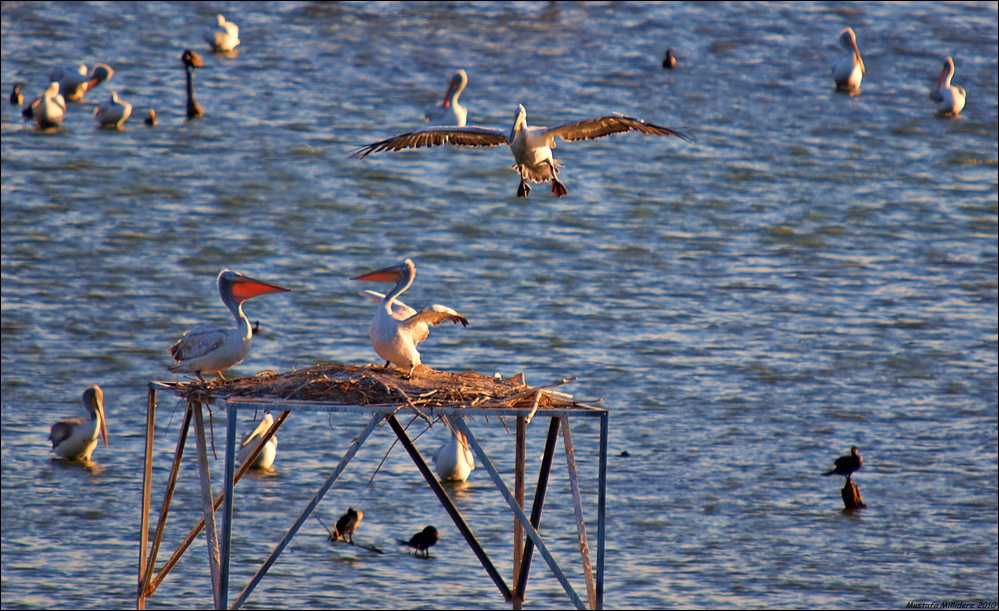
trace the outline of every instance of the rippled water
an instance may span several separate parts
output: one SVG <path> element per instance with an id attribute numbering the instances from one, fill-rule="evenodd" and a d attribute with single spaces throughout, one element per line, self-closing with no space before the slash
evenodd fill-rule
<path id="1" fill-rule="evenodd" d="M 4 102 L 2 161 L 2 607 L 127 607 L 134 604 L 146 384 L 169 376 L 167 347 L 193 323 L 226 321 L 213 282 L 224 266 L 292 287 L 295 292 L 253 300 L 245 309 L 264 329 L 239 374 L 376 360 L 366 335 L 373 310 L 346 278 L 411 257 L 420 270 L 407 302 L 448 304 L 471 319 L 469 328 L 436 328 L 422 353 L 435 368 L 525 374 L 535 384 L 577 374 L 570 391 L 611 409 L 606 602 L 608 607 L 896 607 L 912 601 L 996 599 L 999 492 L 997 325 L 998 102 L 997 4 L 343 4 L 5 4 L 2 9 L 2 84 L 23 81 L 30 100 L 55 64 L 107 62 L 116 74 L 82 105 L 72 105 L 61 133 L 35 134 Z M 326 544 L 319 522 L 311 521 L 253 595 L 252 605 L 288 607 L 507 607 L 405 455 L 396 448 L 371 487 L 366 484 L 390 442 L 388 430 L 378 432 L 319 510 L 327 522 L 352 504 L 366 512 L 357 540 L 388 550 L 382 557 Z M 519 103 L 540 126 L 615 110 L 682 130 L 697 143 L 630 135 L 558 146 L 569 197 L 555 199 L 543 185 L 519 201 L 509 151 L 439 149 L 347 159 L 353 147 L 417 127 L 457 66 L 468 71 L 469 123 L 508 129 Z M 244 584 L 363 426 L 362 418 L 298 414 L 283 427 L 274 476 L 245 479 L 238 496 L 232 584 Z M 80 412 L 80 393 L 93 382 L 104 387 L 112 446 L 97 448 L 93 470 L 52 462 L 46 437 L 52 421 Z M 509 520 L 483 469 L 455 496 L 503 573 L 510 573 Z M 206 50 L 199 34 L 219 10 L 241 27 L 238 58 L 204 55 L 194 81 L 205 119 L 185 122 L 182 49 Z M 172 609 L 211 605 L 205 546 L 200 539 L 148 604 Z M 581 591 L 566 477 L 558 462 L 542 530 Z M 853 26 L 868 70 L 860 96 L 836 95 L 829 76 L 841 28 Z M 840 480 L 817 476 L 856 443 L 866 460 L 857 480 L 870 509 L 841 514 Z M 927 97 L 948 54 L 970 99 L 961 119 L 940 120 Z M 171 551 L 200 512 L 196 470 L 187 463 L 165 545 Z M 181 413 L 166 397 L 160 403 L 154 507 L 159 505 Z M 596 426 L 573 422 L 589 519 L 595 516 Z M 136 107 L 123 133 L 95 130 L 92 106 L 113 90 Z M 432 522 L 443 534 L 431 562 L 405 556 L 393 543 Z M 528 607 L 569 606 L 556 581 L 536 558 Z M 509 473 L 514 442 L 500 423 L 481 421 L 474 427 Z M 546 426 L 530 427 L 529 452 L 535 470 Z M 437 426 L 419 441 L 428 452 L 445 439 Z M 659 67 L 666 46 L 676 49 L 677 71 Z M 152 106 L 161 125 L 149 130 L 140 120 Z"/>

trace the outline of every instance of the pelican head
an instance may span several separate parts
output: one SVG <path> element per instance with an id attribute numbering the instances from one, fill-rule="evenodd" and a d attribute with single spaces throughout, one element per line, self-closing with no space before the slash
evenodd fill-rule
<path id="1" fill-rule="evenodd" d="M 468 80 L 466 72 L 462 69 L 458 69 L 453 76 L 451 80 L 448 88 L 445 94 L 443 104 L 445 108 L 449 107 L 453 101 L 457 101 L 458 97 L 467 85 Z"/>
<path id="2" fill-rule="evenodd" d="M 866 74 L 866 70 L 857 44 L 855 32 L 849 27 L 845 27 L 840 34 L 840 42 L 843 47 L 852 52 L 855 61 L 859 66 L 863 74 Z"/>
<path id="3" fill-rule="evenodd" d="M 228 304 L 230 299 L 237 308 L 248 299 L 265 294 L 276 292 L 290 292 L 290 290 L 274 284 L 254 279 L 235 271 L 225 269 L 220 272 L 217 280 L 219 293 Z"/>
<path id="4" fill-rule="evenodd" d="M 87 388 L 83 394 L 83 401 L 85 409 L 94 417 L 99 418 L 100 433 L 105 446 L 108 447 L 108 437 L 103 402 L 103 393 L 101 388 L 97 384 Z"/>
<path id="5" fill-rule="evenodd" d="M 955 70 L 954 63 L 952 57 L 947 57 L 944 61 L 938 84 L 938 89 L 942 89 L 950 85 L 950 82 L 953 77 Z"/>
<path id="6" fill-rule="evenodd" d="M 200 68 L 204 66 L 203 62 L 199 55 L 193 51 L 189 50 L 185 50 L 182 55 L 181 58 L 182 63 L 188 68 Z"/>
<path id="7" fill-rule="evenodd" d="M 411 281 L 416 275 L 415 265 L 410 259 L 406 259 L 403 263 L 385 268 L 363 275 L 351 278 L 351 280 L 362 281 L 391 282 L 398 282 L 404 278 L 408 278 Z"/>
<path id="8" fill-rule="evenodd" d="M 527 128 L 526 111 L 525 107 L 521 104 L 520 104 L 515 115 L 515 120 L 508 139 L 509 142 L 513 142 L 518 131 Z"/>

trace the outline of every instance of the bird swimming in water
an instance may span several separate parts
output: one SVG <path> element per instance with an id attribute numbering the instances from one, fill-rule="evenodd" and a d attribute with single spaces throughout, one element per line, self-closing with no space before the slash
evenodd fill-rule
<path id="1" fill-rule="evenodd" d="M 59 127 L 64 119 L 66 112 L 66 103 L 64 97 L 59 93 L 60 87 L 58 81 L 53 81 L 45 91 L 33 102 L 22 111 L 23 117 L 28 120 L 34 119 L 39 130 L 43 130 Z"/>
<path id="2" fill-rule="evenodd" d="M 90 414 L 90 418 L 64 419 L 52 425 L 49 439 L 52 443 L 52 451 L 69 461 L 89 462 L 93 451 L 97 447 L 99 433 L 107 448 L 108 438 L 103 403 L 103 392 L 99 386 L 94 385 L 87 388 L 84 392 L 82 398 L 85 409 Z"/>
<path id="3" fill-rule="evenodd" d="M 126 120 L 130 117 L 132 109 L 132 105 L 119 99 L 117 92 L 112 92 L 107 101 L 101 103 L 95 108 L 94 115 L 101 128 L 109 128 L 120 129 Z"/>
<path id="4" fill-rule="evenodd" d="M 23 105 L 24 97 L 22 91 L 23 83 L 14 83 L 9 99 L 9 103 L 14 106 L 19 107 Z"/>
<path id="5" fill-rule="evenodd" d="M 237 25 L 226 20 L 223 15 L 217 14 L 217 25 L 206 27 L 203 33 L 203 38 L 208 44 L 214 52 L 227 52 L 231 51 L 240 44 L 239 35 L 239 29 Z"/>
<path id="6" fill-rule="evenodd" d="M 466 125 L 467 109 L 459 103 L 458 99 L 468 83 L 467 73 L 460 68 L 453 76 L 443 99 L 440 103 L 428 107 L 425 111 L 425 121 L 437 126 L 451 126 L 462 127 Z"/>
<path id="7" fill-rule="evenodd" d="M 181 60 L 185 67 L 187 88 L 187 106 L 186 111 L 188 119 L 199 118 L 203 116 L 203 111 L 200 105 L 194 97 L 193 74 L 195 68 L 203 67 L 203 62 L 199 55 L 190 50 L 185 50 L 181 56 Z"/>
<path id="8" fill-rule="evenodd" d="M 435 545 L 439 539 L 439 534 L 436 528 L 432 526 L 428 526 L 421 531 L 415 534 L 408 540 L 398 540 L 399 545 L 407 546 L 414 549 L 419 555 L 421 552 L 424 557 L 429 557 L 429 548 Z"/>
<path id="9" fill-rule="evenodd" d="M 662 65 L 663 69 L 672 69 L 676 67 L 677 61 L 673 53 L 672 49 L 667 49 Z"/>
<path id="10" fill-rule="evenodd" d="M 57 67 L 50 72 L 49 80 L 59 82 L 62 93 L 67 101 L 82 103 L 85 93 L 93 89 L 101 83 L 112 78 L 115 71 L 105 64 L 96 64 L 88 75 L 85 64 L 81 64 L 74 67 Z"/>
<path id="11" fill-rule="evenodd" d="M 947 57 L 944 61 L 942 70 L 939 79 L 937 89 L 931 92 L 930 97 L 937 105 L 938 114 L 942 116 L 957 116 L 964 109 L 966 101 L 966 91 L 961 87 L 950 84 L 956 70 L 952 57 Z"/>
<path id="12" fill-rule="evenodd" d="M 270 411 L 266 411 L 264 416 L 256 428 L 245 435 L 238 450 L 237 461 L 241 466 L 256 449 L 263 437 L 274 423 L 274 419 Z M 258 470 L 270 470 L 276 457 L 278 442 L 276 434 L 270 438 L 250 468 Z"/>
<path id="13" fill-rule="evenodd" d="M 158 125 L 158 121 L 155 109 L 150 109 L 147 114 L 147 116 L 144 120 L 145 125 L 152 127 Z"/>
<path id="14" fill-rule="evenodd" d="M 442 481 L 453 481 L 464 482 L 475 467 L 474 456 L 470 449 L 465 435 L 459 431 L 452 429 L 450 440 L 438 448 L 433 457 L 436 469 Z M 445 424 L 450 427 L 450 422 Z M 441 416 L 446 420 L 447 416 Z"/>
<path id="15" fill-rule="evenodd" d="M 860 85 L 866 70 L 857 45 L 856 36 L 853 30 L 848 27 L 841 31 L 839 38 L 841 45 L 848 51 L 849 55 L 841 59 L 835 64 L 832 72 L 835 83 L 838 90 L 855 94 L 860 91 Z"/>
<path id="16" fill-rule="evenodd" d="M 836 475 L 842 475 L 846 477 L 848 481 L 852 481 L 852 474 L 860 469 L 863 464 L 863 460 L 859 453 L 859 448 L 854 445 L 851 449 L 851 455 L 838 458 L 835 462 L 835 467 L 830 471 L 823 473 L 823 476 Z"/>
<path id="17" fill-rule="evenodd" d="M 362 511 L 349 507 L 346 513 L 338 519 L 333 532 L 330 533 L 331 540 L 342 540 L 354 544 L 353 533 L 362 520 L 364 515 Z"/>

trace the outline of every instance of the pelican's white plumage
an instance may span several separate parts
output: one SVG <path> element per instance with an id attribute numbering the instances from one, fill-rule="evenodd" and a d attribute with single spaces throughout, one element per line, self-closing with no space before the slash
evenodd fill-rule
<path id="1" fill-rule="evenodd" d="M 178 364 L 169 368 L 171 372 L 196 374 L 199 378 L 204 374 L 215 374 L 222 378 L 221 372 L 242 362 L 250 352 L 253 332 L 249 321 L 242 310 L 242 303 L 250 298 L 273 292 L 286 292 L 290 290 L 273 284 L 257 280 L 227 269 L 220 272 L 217 282 L 219 295 L 237 322 L 237 327 L 217 325 L 200 325 L 188 331 L 168 351 Z"/>
<path id="2" fill-rule="evenodd" d="M 470 473 L 475 468 L 474 457 L 463 433 L 452 428 L 450 440 L 439 448 L 434 455 L 433 458 L 438 475 L 445 481 L 466 481 Z M 446 416 L 441 417 L 447 421 Z"/>
<path id="3" fill-rule="evenodd" d="M 937 112 L 943 116 L 956 116 L 964 109 L 966 102 L 966 91 L 961 87 L 950 84 L 956 70 L 952 57 L 946 57 L 938 82 L 938 88 L 931 93 L 930 98 L 937 104 Z"/>
<path id="4" fill-rule="evenodd" d="M 244 436 L 239 448 L 237 456 L 237 463 L 242 464 L 246 461 L 259 445 L 265 433 L 270 429 L 274 422 L 272 414 L 268 410 L 256 428 Z M 254 462 L 251 468 L 256 469 L 270 469 L 275 460 L 278 442 L 276 433 L 268 441 Z"/>
<path id="5" fill-rule="evenodd" d="M 840 43 L 847 51 L 848 55 L 837 62 L 833 69 L 833 76 L 837 89 L 854 93 L 859 91 L 861 82 L 866 71 L 857 43 L 855 32 L 848 27 L 842 30 L 839 37 Z"/>
<path id="6" fill-rule="evenodd" d="M 34 119 L 39 129 L 46 129 L 60 126 L 65 117 L 66 111 L 66 103 L 64 98 L 60 93 L 60 84 L 56 81 L 52 81 L 48 87 L 32 104 L 25 108 L 22 113 L 26 119 Z"/>
<path id="7" fill-rule="evenodd" d="M 85 390 L 82 397 L 85 410 L 90 414 L 90 418 L 67 419 L 57 422 L 52 425 L 49 439 L 52 443 L 54 452 L 67 460 L 85 462 L 90 461 L 92 453 L 98 444 L 98 434 L 102 437 L 106 448 L 108 444 L 108 438 L 103 405 L 103 392 L 99 386 L 93 385 Z"/>
<path id="8" fill-rule="evenodd" d="M 413 282 L 416 274 L 415 264 L 408 258 L 403 263 L 353 278 L 362 281 L 397 282 L 391 292 L 380 300 L 369 334 L 374 349 L 381 358 L 407 371 L 407 377 L 411 377 L 416 367 L 422 363 L 416 346 L 429 336 L 429 326 L 435 326 L 447 321 L 468 325 L 468 320 L 449 307 L 434 304 L 419 312 L 397 300 L 398 296 L 407 290 Z M 376 293 L 370 292 L 369 297 L 375 298 Z"/>
<path id="9" fill-rule="evenodd" d="M 117 92 L 112 92 L 107 101 L 101 103 L 95 108 L 94 115 L 100 126 L 104 128 L 121 128 L 124 122 L 129 118 L 132 111 L 132 105 L 119 99 Z"/>
<path id="10" fill-rule="evenodd" d="M 425 112 L 425 121 L 435 126 L 451 126 L 462 127 L 466 125 L 467 109 L 458 102 L 459 97 L 467 85 L 468 79 L 464 70 L 459 69 L 454 74 L 445 93 L 443 100 L 439 103 L 428 107 Z"/>
<path id="11" fill-rule="evenodd" d="M 237 25 L 226 20 L 223 15 L 217 14 L 217 25 L 206 27 L 203 33 L 203 37 L 213 51 L 220 52 L 225 52 L 232 51 L 236 46 L 240 44 L 239 35 L 239 29 Z"/>
<path id="12" fill-rule="evenodd" d="M 94 88 L 104 81 L 109 80 L 113 77 L 114 72 L 107 64 L 97 64 L 89 74 L 83 63 L 76 66 L 60 67 L 55 68 L 50 72 L 49 80 L 59 82 L 62 93 L 66 100 L 73 102 L 83 101 L 85 93 Z"/>
<path id="13" fill-rule="evenodd" d="M 518 197 L 527 197 L 531 189 L 526 181 L 537 183 L 551 181 L 553 193 L 559 198 L 566 194 L 568 189 L 557 179 L 559 164 L 552 155 L 556 137 L 566 141 L 587 140 L 633 131 L 649 135 L 674 136 L 691 142 L 689 137 L 673 130 L 619 114 L 606 115 L 567 123 L 554 128 L 528 127 L 524 105 L 519 105 L 514 123 L 509 133 L 496 129 L 470 126 L 462 127 L 432 127 L 422 130 L 403 134 L 359 148 L 350 155 L 362 159 L 372 153 L 452 144 L 457 146 L 486 147 L 509 145 L 515 160 L 514 168 L 521 176 Z"/>

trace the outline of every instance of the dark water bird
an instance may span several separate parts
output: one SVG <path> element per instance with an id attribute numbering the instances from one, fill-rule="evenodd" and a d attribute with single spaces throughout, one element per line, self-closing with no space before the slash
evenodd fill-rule
<path id="1" fill-rule="evenodd" d="M 354 545 L 353 533 L 362 520 L 364 515 L 362 511 L 349 507 L 346 513 L 339 518 L 331 535 L 331 539 L 347 541 Z"/>
<path id="2" fill-rule="evenodd" d="M 521 178 L 517 193 L 518 197 L 528 197 L 531 187 L 527 184 L 528 180 L 535 183 L 551 181 L 552 193 L 559 197 L 567 195 L 567 188 L 557 179 L 558 169 L 562 164 L 553 159 L 552 150 L 555 146 L 555 138 L 570 141 L 594 139 L 614 134 L 635 131 L 643 134 L 661 136 L 675 136 L 688 141 L 693 141 L 679 132 L 619 114 L 606 115 L 563 124 L 554 128 L 528 127 L 524 105 L 520 105 L 515 115 L 514 125 L 509 132 L 497 129 L 471 126 L 461 127 L 431 127 L 418 131 L 403 134 L 362 147 L 353 152 L 350 156 L 362 159 L 372 153 L 451 144 L 456 146 L 487 147 L 509 145 L 515 160 L 514 168 Z"/>
<path id="3" fill-rule="evenodd" d="M 856 36 L 853 30 L 848 27 L 842 30 L 839 37 L 840 43 L 850 54 L 838 61 L 834 66 L 832 74 L 838 90 L 853 93 L 859 92 L 862 79 L 866 71 L 857 43 Z"/>
<path id="4" fill-rule="evenodd" d="M 203 62 L 199 55 L 190 50 L 185 50 L 181 56 L 181 60 L 185 67 L 186 73 L 187 95 L 187 104 L 186 113 L 188 119 L 199 118 L 203 116 L 203 111 L 200 105 L 196 100 L 194 96 L 193 79 L 193 73 L 195 68 L 203 67 Z"/>
<path id="5" fill-rule="evenodd" d="M 939 77 L 937 89 L 930 93 L 930 97 L 937 105 L 937 112 L 942 116 L 956 116 L 965 108 L 966 98 L 966 91 L 961 87 L 950 84 L 956 70 L 951 56 L 944 59 L 943 68 Z"/>
<path id="6" fill-rule="evenodd" d="M 33 119 L 40 130 L 59 127 L 66 116 L 66 103 L 64 98 L 59 92 L 60 87 L 58 82 L 53 81 L 45 91 L 33 102 L 22 111 L 22 115 L 29 120 Z"/>
<path id="7" fill-rule="evenodd" d="M 450 82 L 443 99 L 440 103 L 428 107 L 425 111 L 425 121 L 436 126 L 454 126 L 461 127 L 466 125 L 467 109 L 457 101 L 467 84 L 468 80 L 465 70 L 460 69 L 455 72 Z"/>
<path id="8" fill-rule="evenodd" d="M 823 473 L 824 476 L 835 475 L 842 475 L 846 477 L 848 481 L 852 481 L 852 474 L 860 469 L 863 464 L 863 460 L 859 453 L 859 448 L 854 445 L 851 449 L 851 455 L 838 458 L 835 462 L 835 467 L 830 471 Z"/>
<path id="9" fill-rule="evenodd" d="M 97 64 L 89 74 L 85 65 L 81 63 L 77 66 L 57 67 L 50 72 L 49 80 L 59 82 L 62 93 L 67 101 L 76 102 L 82 102 L 85 94 L 103 82 L 109 80 L 113 77 L 114 71 L 105 64 Z"/>
<path id="10" fill-rule="evenodd" d="M 232 51 L 240 44 L 239 35 L 239 29 L 237 25 L 226 20 L 223 15 L 217 14 L 217 25 L 206 27 L 203 33 L 203 38 L 208 44 L 214 52 L 228 52 Z"/>
<path id="11" fill-rule="evenodd" d="M 158 121 L 155 109 L 150 109 L 147 114 L 146 118 L 144 120 L 145 125 L 152 127 L 158 125 Z"/>
<path id="12" fill-rule="evenodd" d="M 673 53 L 672 49 L 667 49 L 662 65 L 663 69 L 673 69 L 677 65 L 677 61 Z"/>
<path id="13" fill-rule="evenodd" d="M 255 321 L 253 324 L 251 331 L 252 330 L 253 335 L 257 335 L 261 333 L 261 328 L 260 321 Z"/>
<path id="14" fill-rule="evenodd" d="M 436 528 L 432 526 L 428 526 L 421 531 L 413 535 L 408 541 L 404 540 L 398 540 L 399 545 L 407 546 L 415 550 L 417 554 L 421 553 L 425 557 L 429 557 L 429 548 L 436 544 L 439 539 L 439 534 Z"/>
<path id="15" fill-rule="evenodd" d="M 221 271 L 217 279 L 218 291 L 221 299 L 237 322 L 235 327 L 220 325 L 200 325 L 189 330 L 170 348 L 169 353 L 178 364 L 168 369 L 176 373 L 193 373 L 203 380 L 202 374 L 214 374 L 223 379 L 222 371 L 238 364 L 248 356 L 252 343 L 252 332 L 249 321 L 242 310 L 242 303 L 254 297 L 275 292 L 287 292 L 291 290 L 273 284 L 248 277 L 240 273 L 226 269 Z"/>
<path id="16" fill-rule="evenodd" d="M 9 99 L 9 103 L 13 106 L 19 107 L 23 105 L 24 101 L 24 97 L 22 91 L 23 83 L 17 83 L 13 85 L 13 87 Z"/>
<path id="17" fill-rule="evenodd" d="M 64 419 L 52 425 L 49 439 L 52 443 L 52 451 L 69 461 L 89 462 L 92 453 L 98 444 L 98 434 L 103 439 L 105 447 L 109 445 L 103 403 L 103 392 L 99 386 L 93 385 L 85 390 L 82 397 L 84 407 L 89 414 L 91 418 Z"/>

